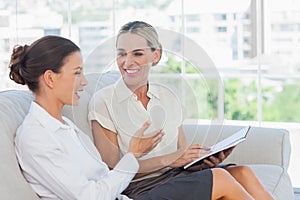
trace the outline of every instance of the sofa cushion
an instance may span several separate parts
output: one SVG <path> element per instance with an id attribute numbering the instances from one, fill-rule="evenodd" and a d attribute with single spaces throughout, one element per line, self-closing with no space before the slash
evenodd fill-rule
<path id="1" fill-rule="evenodd" d="M 279 166 L 273 165 L 255 164 L 257 165 L 248 165 L 254 172 L 258 178 L 268 191 L 271 192 L 272 196 L 276 199 L 281 200 L 290 200 L 294 199 L 294 197 L 293 190 L 291 190 L 292 186 L 291 182 L 287 173 L 283 168 Z"/>
<path id="2" fill-rule="evenodd" d="M 251 164 L 270 164 L 274 165 L 283 166 L 286 171 L 289 165 L 290 160 L 291 146 L 289 138 L 289 132 L 284 129 L 273 128 L 257 127 L 251 127 L 246 140 L 237 146 L 230 156 L 225 161 L 230 163 Z M 245 127 L 244 126 L 224 125 L 208 125 L 208 124 L 199 126 L 198 124 L 186 123 L 184 127 L 187 139 L 191 143 L 199 143 L 208 146 L 212 145 L 221 140 L 229 136 L 239 130 Z M 253 146 L 255 143 L 255 147 Z"/>
<path id="3" fill-rule="evenodd" d="M 1 134 L 6 134 L 6 135 L 11 142 L 14 140 L 14 134 L 17 128 L 22 122 L 24 118 L 27 113 L 32 100 L 33 100 L 33 96 L 31 92 L 27 91 L 3 91 L 5 92 L 1 92 L 1 99 L 0 104 L 1 110 L 0 115 L 1 119 L 0 124 L 1 130 Z"/>
<path id="4" fill-rule="evenodd" d="M 0 139 L 0 173 L 0 199 L 38 199 L 36 195 L 27 183 L 22 174 L 19 168 L 16 157 L 15 153 L 14 142 L 14 138 L 17 127 L 22 123 L 23 119 L 28 111 L 30 103 L 33 99 L 32 93 L 28 91 L 5 91 L 0 93 L 0 120 Z"/>

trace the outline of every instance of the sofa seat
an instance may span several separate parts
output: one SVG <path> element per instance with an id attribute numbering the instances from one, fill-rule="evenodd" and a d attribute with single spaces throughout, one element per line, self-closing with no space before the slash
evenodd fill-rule
<path id="1" fill-rule="evenodd" d="M 289 177 L 286 171 L 281 167 L 276 165 L 256 164 L 250 164 L 252 165 L 247 165 L 251 168 L 268 191 L 270 191 L 274 198 L 277 199 L 294 199 L 294 196 L 293 191 L 290 190 L 291 186 L 291 182 Z"/>

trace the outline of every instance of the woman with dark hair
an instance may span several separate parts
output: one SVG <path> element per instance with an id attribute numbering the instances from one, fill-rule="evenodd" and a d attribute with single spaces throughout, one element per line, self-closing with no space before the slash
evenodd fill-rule
<path id="1" fill-rule="evenodd" d="M 144 138 L 143 133 L 149 125 L 147 121 L 137 132 L 131 142 L 128 152 L 111 171 L 104 162 L 89 137 L 76 127 L 74 123 L 62 115 L 62 109 L 64 105 L 78 105 L 81 92 L 87 81 L 83 73 L 83 64 L 79 47 L 68 39 L 56 36 L 46 36 L 39 39 L 29 46 L 16 46 L 13 50 L 10 63 L 10 78 L 21 85 L 26 84 L 35 95 L 35 99 L 32 103 L 28 113 L 23 122 L 17 131 L 15 141 L 17 156 L 23 175 L 41 199 L 65 199 L 99 200 L 129 199 L 121 193 L 127 186 L 139 168 L 137 158 L 154 148 L 160 141 L 163 134 L 162 131 L 158 131 Z"/>
<path id="2" fill-rule="evenodd" d="M 123 193 L 133 198 L 143 195 L 150 196 L 151 199 L 236 199 L 259 199 L 263 200 L 272 199 L 249 167 L 243 166 L 226 166 L 221 168 L 219 164 L 231 153 L 232 149 L 221 152 L 216 156 L 210 156 L 209 159 L 205 159 L 203 164 L 192 168 L 195 172 L 183 170 L 182 167 L 194 160 L 207 153 L 200 144 L 187 145 L 182 125 L 181 105 L 176 96 L 166 87 L 148 80 L 150 68 L 156 65 L 161 60 L 162 47 L 159 41 L 157 32 L 151 25 L 141 21 L 134 21 L 124 25 L 120 28 L 116 41 L 117 57 L 116 61 L 122 76 L 116 83 L 97 92 L 90 101 L 89 110 L 89 119 L 92 124 L 92 128 L 95 145 L 101 154 L 103 160 L 112 169 L 127 151 L 134 131 L 145 121 L 151 119 L 151 111 L 156 106 L 160 106 L 166 113 L 166 120 L 163 127 L 165 134 L 160 143 L 151 151 L 139 159 L 140 168 L 135 178 Z M 167 186 L 162 189 L 162 184 Z"/>

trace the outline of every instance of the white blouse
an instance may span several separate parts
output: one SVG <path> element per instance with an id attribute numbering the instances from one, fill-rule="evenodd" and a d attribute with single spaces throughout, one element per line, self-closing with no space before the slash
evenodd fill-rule
<path id="1" fill-rule="evenodd" d="M 160 105 L 165 111 L 166 117 L 166 121 L 163 129 L 165 133 L 160 143 L 150 152 L 140 159 L 144 159 L 171 153 L 177 150 L 178 134 L 178 128 L 182 123 L 182 110 L 181 104 L 178 98 L 170 89 L 165 86 L 158 84 L 149 83 L 149 89 L 147 94 L 150 99 L 146 110 L 137 97 L 125 84 L 122 78 L 113 85 L 108 86 L 95 93 L 90 101 L 89 108 L 89 120 L 95 120 L 105 128 L 117 134 L 119 146 L 122 157 L 128 150 L 131 138 L 136 132 L 147 120 L 151 120 L 150 111 L 153 106 Z"/>
<path id="2" fill-rule="evenodd" d="M 101 156 L 88 136 L 80 131 L 70 120 L 64 117 L 65 124 L 54 118 L 41 107 L 34 102 L 31 105 L 29 112 L 21 126 L 18 128 L 15 141 L 17 157 L 23 173 L 26 179 L 30 184 L 36 193 L 43 199 L 65 199 L 100 200 L 130 199 L 120 194 L 128 185 L 136 173 L 139 167 L 138 163 L 134 156 L 130 153 L 126 154 L 120 161 L 114 169 L 110 171 L 106 164 L 101 160 Z"/>

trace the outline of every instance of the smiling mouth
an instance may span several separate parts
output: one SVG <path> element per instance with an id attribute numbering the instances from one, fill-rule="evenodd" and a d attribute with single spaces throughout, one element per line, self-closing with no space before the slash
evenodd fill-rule
<path id="1" fill-rule="evenodd" d="M 75 92 L 74 93 L 77 99 L 80 99 L 80 97 L 79 93 L 83 91 L 81 90 L 79 90 Z"/>
<path id="2" fill-rule="evenodd" d="M 80 97 L 78 93 L 79 92 L 75 92 L 75 96 L 79 99 Z"/>
<path id="3" fill-rule="evenodd" d="M 125 69 L 125 71 L 129 74 L 133 74 L 138 72 L 140 70 L 136 69 Z"/>

